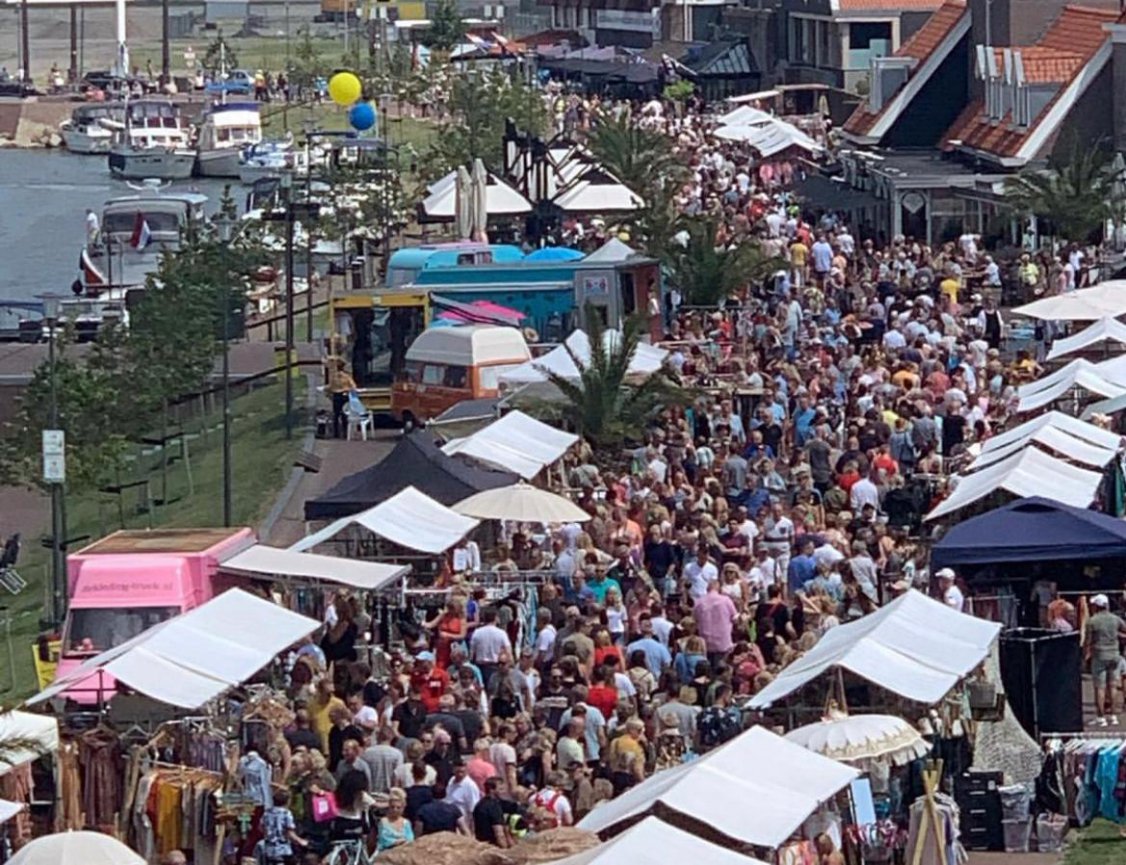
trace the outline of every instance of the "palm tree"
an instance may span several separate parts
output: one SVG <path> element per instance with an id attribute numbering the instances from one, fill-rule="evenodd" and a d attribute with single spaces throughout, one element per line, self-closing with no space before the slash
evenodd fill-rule
<path id="1" fill-rule="evenodd" d="M 1112 165 L 1110 156 L 1098 146 L 1082 147 L 1074 140 L 1064 157 L 1052 155 L 1045 170 L 1024 172 L 1006 180 L 1006 196 L 1012 209 L 1020 215 L 1042 217 L 1050 222 L 1056 234 L 1066 240 L 1082 242 L 1115 216 L 1115 202 L 1121 198 L 1121 187 L 1116 182 L 1118 173 Z"/>
<path id="2" fill-rule="evenodd" d="M 589 147 L 591 152 L 604 168 L 648 203 L 653 194 L 681 174 L 684 168 L 673 149 L 672 140 L 660 131 L 643 128 L 627 117 L 604 118 L 597 123 L 590 136 Z"/>
<path id="3" fill-rule="evenodd" d="M 672 256 L 673 281 L 680 289 L 687 303 L 695 305 L 711 306 L 743 289 L 750 284 L 762 281 L 786 265 L 784 259 L 767 256 L 758 241 L 746 240 L 729 247 L 715 245 L 718 225 L 714 217 L 697 217 L 684 221 L 688 239 L 681 250 Z"/>
<path id="4" fill-rule="evenodd" d="M 692 393 L 677 385 L 662 370 L 638 382 L 629 381 L 629 368 L 646 328 L 644 319 L 636 315 L 627 320 L 618 338 L 607 338 L 607 328 L 598 314 L 588 306 L 586 314 L 590 353 L 589 361 L 580 358 L 567 345 L 567 350 L 580 373 L 577 381 L 545 369 L 549 382 L 560 392 L 561 399 L 530 408 L 535 413 L 553 415 L 554 419 L 561 420 L 597 448 L 612 448 L 624 444 L 627 439 L 640 438 L 645 426 L 666 406 L 686 403 L 692 399 Z"/>

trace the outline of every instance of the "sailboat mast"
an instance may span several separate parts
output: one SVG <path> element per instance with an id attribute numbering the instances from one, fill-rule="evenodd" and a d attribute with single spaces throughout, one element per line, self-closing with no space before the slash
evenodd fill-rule
<path id="1" fill-rule="evenodd" d="M 128 77 L 130 71 L 129 54 L 126 39 L 126 9 L 125 0 L 115 0 L 116 37 L 117 43 L 116 74 L 121 77 Z"/>

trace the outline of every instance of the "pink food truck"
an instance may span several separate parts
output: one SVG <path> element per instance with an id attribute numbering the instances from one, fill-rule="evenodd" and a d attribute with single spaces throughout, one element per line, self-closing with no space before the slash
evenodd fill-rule
<path id="1" fill-rule="evenodd" d="M 56 676 L 63 677 L 88 658 L 122 644 L 157 624 L 203 604 L 229 585 L 219 585 L 218 565 L 254 544 L 256 536 L 250 528 L 125 530 L 111 534 L 68 557 L 68 611 L 63 630 L 61 653 Z M 109 699 L 116 689 L 112 677 L 100 674 L 73 686 L 64 696 L 80 704 L 94 704 Z"/>

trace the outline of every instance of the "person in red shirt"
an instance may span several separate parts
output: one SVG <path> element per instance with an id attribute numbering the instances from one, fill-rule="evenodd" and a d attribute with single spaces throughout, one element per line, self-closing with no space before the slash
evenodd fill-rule
<path id="1" fill-rule="evenodd" d="M 890 453 L 890 446 L 887 444 L 881 444 L 877 453 L 872 462 L 876 468 L 883 469 L 888 477 L 892 476 L 898 473 L 898 463 Z"/>
<path id="2" fill-rule="evenodd" d="M 450 678 L 447 671 L 435 665 L 435 655 L 429 651 L 422 651 L 416 656 L 414 668 L 412 675 L 412 685 L 418 687 L 421 695 L 421 699 L 428 713 L 438 712 L 440 698 L 448 691 L 450 684 Z"/>
<path id="3" fill-rule="evenodd" d="M 837 478 L 838 483 L 845 492 L 849 493 L 853 485 L 860 480 L 861 476 L 855 462 L 849 462 L 844 466 L 844 470 Z"/>
<path id="4" fill-rule="evenodd" d="M 618 703 L 618 693 L 614 683 L 612 668 L 605 666 L 598 666 L 593 672 L 593 681 L 588 690 L 586 702 L 599 710 L 606 719 L 612 717 Z"/>

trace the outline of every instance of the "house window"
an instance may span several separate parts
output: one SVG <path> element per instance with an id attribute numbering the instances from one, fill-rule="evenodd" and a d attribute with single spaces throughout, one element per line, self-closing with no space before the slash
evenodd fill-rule
<path id="1" fill-rule="evenodd" d="M 870 52 L 870 56 L 888 56 L 892 50 L 892 27 L 891 22 L 854 22 L 849 25 L 850 45 L 851 50 L 866 50 Z"/>

